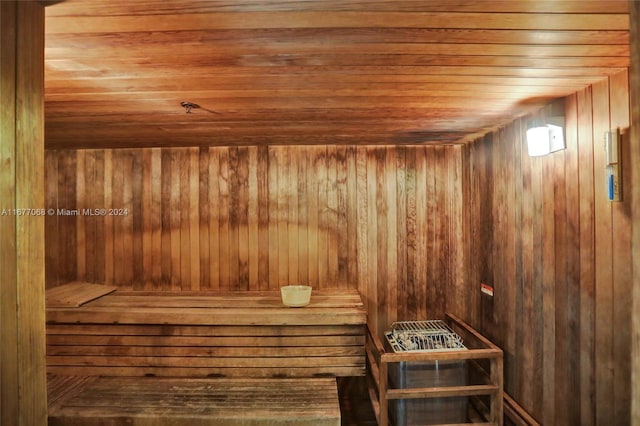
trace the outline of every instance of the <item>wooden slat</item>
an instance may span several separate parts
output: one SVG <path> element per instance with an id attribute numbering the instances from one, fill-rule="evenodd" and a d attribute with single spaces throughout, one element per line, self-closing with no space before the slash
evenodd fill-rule
<path id="1" fill-rule="evenodd" d="M 595 278 L 594 308 L 595 318 L 595 364 L 611 366 L 607 368 L 597 368 L 595 374 L 596 398 L 596 424 L 600 423 L 613 416 L 614 402 L 612 360 L 613 329 L 606 323 L 612 324 L 613 318 L 613 271 L 611 261 L 611 251 L 613 238 L 611 216 L 611 203 L 604 197 L 597 195 L 605 193 L 605 182 L 600 179 L 594 179 L 594 203 L 595 249 L 594 258 L 598 260 Z M 609 84 L 608 80 L 593 86 L 593 107 L 594 165 L 605 165 L 604 149 L 598 149 L 598 135 L 602 135 L 610 128 L 609 91 Z"/>
<path id="2" fill-rule="evenodd" d="M 504 397 L 504 410 L 505 418 L 507 418 L 517 426 L 539 426 L 539 423 L 534 419 L 516 402 L 507 394 L 505 392 Z"/>
<path id="3" fill-rule="evenodd" d="M 512 44 L 507 45 L 479 43 L 474 44 L 432 43 L 357 43 L 346 43 L 332 44 L 320 43 L 316 40 L 291 42 L 276 42 L 266 46 L 257 46 L 252 39 L 244 43 L 236 42 L 233 46 L 229 46 L 226 41 L 220 42 L 210 41 L 209 46 L 215 54 L 212 59 L 232 56 L 251 55 L 276 56 L 284 54 L 302 56 L 311 54 L 324 55 L 328 53 L 339 55 L 348 54 L 357 50 L 360 54 L 375 55 L 404 55 L 420 59 L 418 55 L 431 56 L 449 54 L 453 48 L 461 56 L 493 56 L 560 57 L 629 57 L 629 44 L 552 45 Z M 163 47 L 155 44 L 147 45 L 144 52 L 137 52 L 128 47 L 106 44 L 88 51 L 84 49 L 85 55 L 81 55 L 76 46 L 69 48 L 60 48 L 52 47 L 47 49 L 48 54 L 69 59 L 105 57 L 128 57 L 135 61 L 138 56 L 149 55 L 158 56 L 162 51 Z M 175 60 L 182 62 L 187 58 L 199 59 L 202 51 L 201 45 L 186 44 L 175 55 Z M 56 96 L 52 94 L 48 99 L 55 100 Z"/>
<path id="4" fill-rule="evenodd" d="M 107 335 L 122 336 L 216 336 L 220 337 L 227 336 L 240 336 L 275 335 L 284 337 L 291 336 L 346 336 L 363 334 L 363 325 L 312 325 L 301 327 L 277 326 L 261 326 L 257 328 L 252 326 L 193 326 L 163 325 L 124 325 L 94 324 L 75 324 L 72 328 L 64 324 L 50 324 L 46 327 L 48 337 L 55 335 L 66 335 L 71 334 L 109 336 Z"/>
<path id="5" fill-rule="evenodd" d="M 595 382 L 594 378 L 595 370 L 594 360 L 595 348 L 595 301 L 593 297 L 595 290 L 595 266 L 592 261 L 594 254 L 594 210 L 590 201 L 594 198 L 594 187 L 589 173 L 579 173 L 580 197 L 580 237 L 580 294 L 579 298 L 580 316 L 580 369 L 581 421 L 585 426 L 595 424 Z M 577 94 L 577 115 L 579 154 L 578 162 L 585 170 L 593 170 L 593 151 L 594 147 L 592 129 L 592 92 L 590 88 Z"/>
<path id="6" fill-rule="evenodd" d="M 298 357 L 294 356 L 278 357 L 219 357 L 215 356 L 205 357 L 180 356 L 176 354 L 171 356 L 120 356 L 116 355 L 102 356 L 81 356 L 47 355 L 47 362 L 50 367 L 76 366 L 123 367 L 153 367 L 157 368 L 183 366 L 187 365 L 191 368 L 283 368 L 308 368 L 310 376 L 315 375 L 315 368 L 327 368 L 358 366 L 364 367 L 363 356 L 315 356 L 311 357 L 306 356 Z M 310 357 L 314 361 L 310 365 Z"/>
<path id="7" fill-rule="evenodd" d="M 241 260 L 239 250 L 239 240 L 240 214 L 239 193 L 242 189 L 238 176 L 239 172 L 238 167 L 238 162 L 239 148 L 233 147 L 228 150 L 228 200 L 229 209 L 228 240 L 229 266 L 228 290 L 239 290 L 240 270 L 240 264 Z M 246 209 L 246 203 L 243 203 L 242 209 Z M 246 217 L 244 222 L 246 225 Z"/>
<path id="8" fill-rule="evenodd" d="M 614 302 L 613 323 L 618 324 L 626 324 L 632 313 L 632 299 L 628 296 L 633 293 L 632 244 L 632 223 L 629 213 L 632 207 L 632 197 L 623 195 L 622 203 L 613 203 L 612 208 L 613 243 L 612 248 L 613 285 L 613 298 Z M 631 394 L 631 353 L 629 349 L 629 343 L 632 339 L 631 327 L 625 326 L 620 331 L 616 329 L 613 335 L 614 377 L 614 416 L 622 422 L 631 422 L 630 414 Z M 611 128 L 619 130 L 621 140 L 620 144 L 621 158 L 630 158 L 630 147 L 631 141 L 629 137 L 630 116 L 629 73 L 620 73 L 610 77 Z M 629 165 L 622 164 L 621 186 L 628 189 L 633 187 Z"/>
<path id="9" fill-rule="evenodd" d="M 118 287 L 78 282 L 74 282 L 55 287 L 46 291 L 46 307 L 77 307 L 115 291 Z"/>
<path id="10" fill-rule="evenodd" d="M 376 94 L 406 93 L 412 89 L 416 92 L 432 90 L 446 91 L 483 89 L 493 93 L 504 93 L 512 90 L 526 92 L 539 90 L 539 86 L 563 89 L 579 88 L 594 81 L 593 77 L 541 76 L 536 78 L 532 75 L 526 78 L 514 76 L 476 75 L 464 75 L 446 76 L 435 74 L 402 74 L 391 76 L 386 74 L 376 75 L 359 75 L 349 74 L 343 75 L 339 81 L 335 81 L 335 75 L 321 75 L 309 73 L 305 76 L 305 82 L 289 81 L 287 76 L 280 74 L 264 74 L 261 84 L 262 91 L 270 90 L 305 90 L 309 93 L 318 93 L 320 89 L 334 88 L 339 94 L 356 93 L 371 90 L 370 85 L 375 83 Z M 249 84 L 255 77 L 250 73 L 240 73 L 232 75 L 221 74 L 215 82 L 203 75 L 192 74 L 188 81 L 177 80 L 161 75 L 155 78 L 129 77 L 104 77 L 100 80 L 108 87 L 100 88 L 93 87 L 91 79 L 79 79 L 70 81 L 60 80 L 54 78 L 48 79 L 48 93 L 52 95 L 65 93 L 64 89 L 72 89 L 79 93 L 95 93 L 106 92 L 109 87 L 116 92 L 124 92 L 134 83 L 138 91 L 150 91 L 161 92 L 171 90 L 182 90 L 197 91 L 204 90 L 237 93 L 261 93 L 256 89 L 251 87 L 241 90 L 236 87 Z M 147 120 L 142 117 L 132 117 L 132 120 Z M 229 89 L 228 84 L 237 86 Z M 198 118 L 194 116 L 190 120 Z"/>
<path id="11" fill-rule="evenodd" d="M 106 352 L 111 357 L 146 357 L 146 359 L 164 357 L 175 357 L 175 365 L 179 365 L 188 357 L 217 357 L 232 358 L 225 361 L 237 366 L 233 357 L 245 357 L 248 363 L 255 359 L 262 359 L 263 364 L 270 358 L 288 358 L 313 357 L 308 360 L 315 362 L 317 358 L 348 364 L 357 364 L 362 365 L 362 343 L 350 347 L 344 346 L 315 346 L 311 347 L 299 346 L 294 347 L 282 346 L 278 347 L 257 345 L 253 348 L 249 357 L 245 356 L 247 351 L 245 347 L 220 346 L 214 348 L 199 346 L 177 346 L 173 345 L 161 346 L 127 346 L 124 340 L 123 345 L 93 346 L 55 345 L 50 344 L 47 349 L 50 365 L 60 365 L 59 360 L 67 364 L 98 364 L 100 359 L 105 359 Z M 145 362 L 136 360 L 126 365 Z M 287 359 L 280 359 L 280 363 L 287 363 Z M 258 367 L 261 362 L 256 362 L 253 366 Z M 173 343 L 170 339 L 166 339 L 168 344 Z M 133 341 L 138 344 L 138 340 Z"/>
<path id="12" fill-rule="evenodd" d="M 298 244 L 298 240 L 299 234 L 297 225 L 300 221 L 298 217 L 299 204 L 298 181 L 298 166 L 297 166 L 299 155 L 297 151 L 289 151 L 286 159 L 286 163 L 283 169 L 289 177 L 286 184 L 282 185 L 289 195 L 287 203 L 288 210 L 287 213 L 287 220 L 288 224 L 285 234 L 287 240 L 288 252 L 286 256 L 288 260 L 287 270 L 288 282 L 296 282 L 300 283 L 299 267 L 300 257 L 300 248 Z"/>
<path id="13" fill-rule="evenodd" d="M 90 307 L 153 307 L 162 308 L 166 307 L 173 308 L 225 308 L 229 309 L 253 307 L 259 309 L 285 308 L 281 300 L 280 292 L 269 291 L 261 292 L 212 292 L 206 293 L 186 292 L 137 292 L 119 291 L 110 297 L 95 301 Z M 307 308 L 318 307 L 351 308 L 355 311 L 361 310 L 362 302 L 357 292 L 353 290 L 347 290 L 342 293 L 333 293 L 329 290 L 312 291 L 311 301 Z M 88 286 L 87 290 L 93 290 L 92 286 Z M 75 291 L 70 286 L 68 292 Z M 77 287 L 83 290 L 83 285 Z"/>
<path id="14" fill-rule="evenodd" d="M 255 326 L 255 334 L 241 337 L 235 336 L 222 337 L 202 336 L 195 337 L 181 336 L 111 336 L 94 335 L 86 336 L 75 334 L 62 334 L 47 337 L 47 343 L 52 346 L 57 345 L 61 346 L 68 345 L 86 346 L 99 345 L 107 346 L 111 344 L 116 346 L 120 345 L 163 346 L 212 346 L 229 347 L 276 346 L 311 346 L 318 345 L 322 346 L 331 345 L 337 346 L 342 345 L 350 346 L 363 344 L 363 335 L 343 336 L 309 336 L 304 334 L 285 337 L 274 335 L 263 335 L 260 330 L 261 326 Z"/>
<path id="15" fill-rule="evenodd" d="M 401 67 L 389 64 L 375 68 L 383 75 L 373 74 L 367 74 L 364 81 L 381 78 L 383 82 L 393 82 L 389 75 L 399 75 L 401 82 L 416 76 L 418 82 L 428 79 L 435 78 L 446 82 L 445 77 L 453 73 L 457 78 L 469 79 L 476 75 L 481 78 L 505 76 L 536 79 L 540 78 L 601 77 L 622 71 L 622 69 L 610 68 L 602 65 L 586 68 L 498 68 L 490 66 L 405 66 Z M 231 66 L 219 65 L 205 68 L 194 65 L 186 64 L 179 70 L 191 78 L 202 78 L 212 74 L 224 78 L 236 71 L 237 75 L 246 77 L 255 76 L 253 67 L 247 67 L 235 68 Z M 125 63 L 120 63 L 110 71 L 100 72 L 93 70 L 78 70 L 74 67 L 65 70 L 63 62 L 57 66 L 63 70 L 57 72 L 67 77 L 100 78 L 109 77 L 116 78 L 123 69 Z M 267 77 L 281 75 L 286 71 L 286 75 L 297 76 L 318 75 L 306 67 L 292 65 L 268 68 L 260 67 L 261 74 Z M 336 77 L 346 75 L 350 82 L 362 73 L 356 69 L 347 69 L 343 67 L 327 66 L 323 69 L 325 78 Z M 131 70 L 129 77 L 150 78 L 144 68 Z M 153 75 L 162 78 L 168 78 L 171 74 L 171 69 L 159 69 Z M 50 74 L 55 79 L 61 78 L 54 70 Z M 180 114 L 185 113 L 181 109 Z"/>
<path id="16" fill-rule="evenodd" d="M 339 185 L 337 181 L 338 171 L 337 147 L 334 144 L 327 147 L 326 162 L 327 177 L 326 178 L 326 204 L 322 212 L 325 220 L 327 241 L 327 275 L 324 281 L 328 284 L 339 286 L 339 277 L 340 273 L 338 260 L 339 256 L 338 252 L 339 248 L 338 243 L 339 239 L 338 234 L 340 230 L 338 226 L 338 199 Z M 325 285 L 324 288 L 329 288 L 329 285 Z"/>
<path id="17" fill-rule="evenodd" d="M 176 192 L 180 194 L 177 197 L 177 202 L 180 207 L 180 219 L 176 224 L 179 229 L 180 234 L 178 247 L 179 257 L 179 274 L 180 288 L 184 290 L 191 290 L 191 253 L 197 254 L 197 251 L 191 251 L 190 217 L 192 213 L 190 206 L 190 200 L 195 199 L 195 194 L 190 195 L 190 189 L 189 178 L 191 174 L 189 157 L 191 150 L 181 150 L 177 159 L 179 165 L 180 175 L 176 183 Z"/>
<path id="18" fill-rule="evenodd" d="M 220 236 L 219 227 L 221 214 L 217 214 L 218 209 L 210 209 L 209 222 L 209 264 L 210 282 L 208 288 L 212 290 L 220 289 Z M 208 167 L 209 177 L 209 185 L 208 200 L 210 206 L 219 206 L 219 186 L 217 185 L 219 169 L 219 149 L 208 149 L 209 157 L 209 163 Z"/>
<path id="19" fill-rule="evenodd" d="M 259 206 L 258 202 L 259 198 L 258 193 L 259 182 L 258 173 L 258 167 L 250 168 L 247 164 L 247 188 L 246 201 L 247 207 L 246 211 L 247 217 L 247 242 L 243 244 L 248 252 L 247 255 L 247 267 L 246 288 L 250 288 L 251 284 L 259 281 L 260 272 L 259 263 L 259 228 Z M 247 160 L 249 164 L 258 164 L 258 150 L 256 146 L 248 149 L 247 156 Z"/>
<path id="20" fill-rule="evenodd" d="M 358 323 L 362 321 L 364 313 L 339 313 L 333 308 L 315 308 L 309 313 L 302 315 L 294 310 L 287 308 L 277 310 L 271 309 L 239 308 L 235 310 L 216 310 L 204 308 L 191 308 L 187 310 L 183 308 L 132 308 L 123 313 L 123 308 L 95 308 L 86 310 L 81 307 L 74 310 L 66 310 L 62 308 L 52 308 L 47 311 L 47 322 L 86 322 L 131 324 L 150 323 L 159 324 L 163 323 L 205 325 L 219 324 L 244 325 L 252 324 L 257 321 L 269 325 L 287 324 L 308 325 L 320 323 Z"/>
<path id="21" fill-rule="evenodd" d="M 640 140 L 640 72 L 640 27 L 637 23 L 640 19 L 640 5 L 633 2 L 629 4 L 631 32 L 633 39 L 631 46 L 630 90 L 631 110 L 631 121 L 630 140 L 635 141 Z M 635 184 L 631 189 L 632 253 L 633 262 L 632 266 L 633 276 L 633 282 L 637 283 L 640 269 L 640 225 L 640 188 Z M 635 337 L 631 344 L 631 423 L 640 423 L 640 355 L 640 341 Z M 631 325 L 632 335 L 637 336 L 640 331 L 640 294 L 635 283 L 632 291 L 632 308 Z M 640 175 L 640 149 L 640 145 L 636 143 L 631 143 L 629 155 L 631 165 L 630 172 L 632 181 L 637 181 Z"/>
<path id="22" fill-rule="evenodd" d="M 572 363 L 570 362 L 574 357 L 572 348 L 580 347 L 580 305 L 571 301 L 580 301 L 580 196 L 579 185 L 566 185 L 566 201 L 565 205 L 567 226 L 565 237 L 567 241 L 566 250 L 567 261 L 566 268 L 566 301 L 567 305 L 566 342 L 563 347 L 565 357 L 569 366 L 565 376 L 567 383 L 566 387 L 568 394 L 580 394 L 580 362 Z M 579 162 L 578 117 L 577 96 L 566 97 L 566 129 L 566 139 L 567 149 L 565 157 L 566 164 L 565 169 L 565 176 L 579 176 Z M 581 418 L 580 406 L 574 406 L 567 414 L 567 418 Z"/>
<path id="23" fill-rule="evenodd" d="M 81 392 L 86 385 L 95 381 L 98 378 L 88 376 L 84 377 L 80 376 L 63 376 L 47 375 L 47 404 L 50 411 L 55 410 L 57 406 L 67 399 L 76 395 Z"/>
<path id="24" fill-rule="evenodd" d="M 257 165 L 255 169 L 258 181 L 258 190 L 257 194 L 258 214 L 257 218 L 258 222 L 258 275 L 258 284 L 255 289 L 261 290 L 265 290 L 269 288 L 269 270 L 270 254 L 269 235 L 269 199 L 267 194 L 269 190 L 268 168 L 268 149 L 264 146 L 257 147 L 258 153 L 256 159 Z"/>
<path id="25" fill-rule="evenodd" d="M 86 217 L 78 215 L 75 219 L 75 225 L 77 230 L 76 235 L 77 256 L 76 261 L 77 268 L 76 273 L 76 277 L 80 280 L 87 281 L 86 271 L 87 239 L 91 245 L 92 236 L 91 234 L 92 228 L 86 229 L 85 228 Z M 86 193 L 85 162 L 86 152 L 82 151 L 78 151 L 76 154 L 76 193 Z M 75 207 L 84 208 L 85 206 L 81 205 Z"/>
<path id="26" fill-rule="evenodd" d="M 317 278 L 319 287 L 328 281 L 329 272 L 329 256 L 334 254 L 329 252 L 328 239 L 329 230 L 328 218 L 330 213 L 329 208 L 329 195 L 328 190 L 329 184 L 328 180 L 329 172 L 328 167 L 327 153 L 328 147 L 321 146 L 317 148 L 317 156 L 314 162 L 314 168 L 317 174 L 317 182 L 314 189 L 317 191 L 317 237 L 316 241 L 317 259 Z"/>
<path id="27" fill-rule="evenodd" d="M 365 364 L 357 366 L 323 366 L 314 368 L 309 366 L 298 368 L 288 366 L 284 367 L 237 368 L 229 367 L 191 368 L 183 366 L 169 367 L 143 367 L 111 366 L 107 367 L 99 366 L 47 366 L 47 372 L 51 374 L 64 375 L 118 376 L 132 376 L 139 377 L 143 376 L 199 378 L 214 377 L 244 378 L 248 377 L 257 378 L 270 378 L 293 377 L 298 378 L 321 377 L 334 377 L 365 376 Z"/>
<path id="28" fill-rule="evenodd" d="M 481 13 L 466 12 L 462 13 L 441 12 L 437 14 L 424 12 L 387 12 L 383 14 L 372 12 L 330 12 L 302 11 L 294 14 L 278 12 L 256 12 L 249 14 L 216 13 L 181 15 L 162 15 L 148 16 L 143 20 L 133 16 L 101 16 L 75 17 L 71 24 L 65 18 L 51 17 L 47 20 L 47 34 L 68 34 L 89 32 L 99 24 L 103 32 L 141 32 L 228 29 L 283 28 L 385 28 L 390 20 L 399 28 L 444 28 L 570 30 L 628 30 L 628 23 L 626 13 L 612 14 L 559 14 Z"/>
<path id="29" fill-rule="evenodd" d="M 55 285 L 59 284 L 61 280 L 58 276 L 60 270 L 59 265 L 61 264 L 60 257 L 61 255 L 58 249 L 59 233 L 57 215 L 47 215 L 45 218 L 45 286 L 47 289 Z M 45 175 L 47 178 L 45 181 L 45 203 L 44 208 L 47 210 L 52 209 L 57 210 L 58 194 L 58 168 L 59 156 L 49 151 L 45 151 L 44 161 Z"/>
<path id="30" fill-rule="evenodd" d="M 368 10 L 380 12 L 388 11 L 459 12 L 485 12 L 489 11 L 500 12 L 572 13 L 625 13 L 630 6 L 623 0 L 612 0 L 605 2 L 588 0 L 588 1 L 565 0 L 549 1 L 522 0 L 514 3 L 510 0 L 497 0 L 490 3 L 455 0 L 435 3 L 412 0 L 400 2 L 392 2 L 376 0 L 328 0 L 255 3 L 251 1 L 213 1 L 195 4 L 187 0 L 174 1 L 177 7 L 190 13 L 218 11 L 229 12 L 271 11 L 303 11 L 307 10 L 338 11 L 360 10 L 364 6 Z M 149 13 L 166 14 L 172 11 L 160 0 L 144 0 L 124 7 L 116 3 L 106 5 L 97 0 L 82 1 L 86 8 L 81 10 L 52 8 L 50 16 L 106 14 L 115 15 L 126 13 L 136 15 Z"/>
<path id="31" fill-rule="evenodd" d="M 49 424 L 55 425 L 79 422 L 83 424 L 116 425 L 132 422 L 151 422 L 155 424 L 188 425 L 241 425 L 246 424 L 265 425 L 284 424 L 313 425 L 329 425 L 336 426 L 340 424 L 340 413 L 335 379 L 183 379 L 139 378 L 100 378 L 94 381 L 79 377 L 72 384 L 78 389 L 70 394 L 60 394 L 60 389 L 52 386 L 49 391 L 51 399 L 57 402 L 50 407 Z"/>
<path id="32" fill-rule="evenodd" d="M 442 397 L 472 396 L 477 395 L 492 395 L 497 393 L 499 387 L 492 385 L 475 385 L 471 386 L 448 386 L 428 388 L 422 388 L 418 390 L 409 388 L 405 389 L 389 389 L 387 392 L 387 398 L 392 400 L 397 399 L 431 398 Z"/>
<path id="33" fill-rule="evenodd" d="M 43 68 L 44 34 L 44 7 L 36 2 L 9 1 L 0 3 L 0 72 L 1 78 L 0 101 L 2 111 L 0 119 L 0 204 L 5 211 L 0 218 L 0 388 L 0 424 L 46 424 L 46 383 L 43 346 L 44 333 L 43 318 L 45 283 L 45 222 L 43 214 L 29 213 L 32 209 L 43 209 L 45 205 L 44 160 L 44 72 Z M 25 214 L 16 213 L 20 209 L 27 209 Z"/>

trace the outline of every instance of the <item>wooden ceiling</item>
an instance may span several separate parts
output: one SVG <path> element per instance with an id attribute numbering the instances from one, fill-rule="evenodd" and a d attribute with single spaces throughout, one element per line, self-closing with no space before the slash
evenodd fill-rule
<path id="1" fill-rule="evenodd" d="M 68 0 L 46 7 L 45 94 L 46 148 L 63 148 L 343 143 L 458 143 L 536 109 L 551 99 L 569 94 L 629 66 L 628 1 L 449 0 Z M 181 102 L 192 102 L 195 106 L 188 114 Z"/>

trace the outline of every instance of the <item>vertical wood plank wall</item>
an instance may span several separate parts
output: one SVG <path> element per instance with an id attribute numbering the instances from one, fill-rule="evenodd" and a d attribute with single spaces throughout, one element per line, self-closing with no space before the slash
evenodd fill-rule
<path id="1" fill-rule="evenodd" d="M 465 208 L 469 213 L 465 220 L 469 236 L 469 290 L 474 308 L 461 315 L 505 350 L 505 390 L 541 423 L 559 425 L 630 425 L 631 388 L 630 329 L 632 280 L 630 164 L 623 164 L 623 203 L 610 203 L 605 196 L 603 133 L 608 129 L 620 129 L 623 138 L 622 157 L 628 160 L 630 152 L 628 74 L 623 72 L 565 99 L 566 135 L 567 149 L 544 157 L 530 158 L 526 152 L 526 117 L 469 145 L 464 152 L 469 171 L 465 178 Z M 481 281 L 495 287 L 494 300 L 475 291 Z"/>
<path id="2" fill-rule="evenodd" d="M 630 157 L 628 74 L 623 72 L 564 99 L 567 149 L 545 157 L 529 158 L 524 139 L 527 117 L 465 146 L 314 146 L 58 151 L 46 152 L 46 199 L 48 208 L 78 210 L 78 216 L 46 216 L 47 286 L 78 279 L 140 289 L 236 291 L 278 288 L 282 284 L 306 282 L 318 288 L 358 288 L 365 298 L 372 323 L 382 332 L 394 320 L 437 318 L 447 310 L 461 316 L 505 349 L 505 390 L 542 424 L 569 425 L 630 424 L 631 252 L 631 198 L 625 195 L 622 203 L 610 203 L 605 196 L 603 131 L 619 128 L 623 136 L 623 158 Z M 128 209 L 125 216 L 87 216 L 81 209 Z M 632 187 L 629 164 L 623 166 L 623 191 Z M 480 282 L 495 286 L 494 299 L 480 293 Z"/>
<path id="3" fill-rule="evenodd" d="M 631 386 L 632 392 L 631 396 L 632 406 L 631 424 L 640 424 L 640 185 L 636 184 L 640 181 L 640 23 L 640 3 L 630 0 L 630 29 L 631 67 L 630 74 L 631 122 L 630 149 L 631 181 L 637 183 L 631 188 L 632 194 L 632 247 L 633 269 L 633 299 L 631 332 L 632 330 L 632 365 L 631 370 L 632 382 Z"/>
<path id="4" fill-rule="evenodd" d="M 45 359 L 44 275 L 44 221 L 40 214 L 17 214 L 25 209 L 41 209 L 44 204 L 43 181 L 44 121 L 44 7 L 37 2 L 0 1 L 0 212 L 0 326 L 0 426 L 26 426 L 46 424 L 47 405 Z"/>
<path id="5" fill-rule="evenodd" d="M 359 288 L 368 306 L 370 318 L 383 332 L 394 320 L 442 317 L 451 304 L 465 305 L 461 224 L 462 146 L 363 146 L 306 146 L 284 147 L 250 146 L 246 147 L 176 148 L 46 151 L 46 206 L 58 213 L 46 217 L 47 283 L 49 287 L 74 279 L 117 285 L 124 288 L 173 291 L 190 290 L 233 291 L 276 289 L 285 284 L 306 283 L 316 288 Z M 108 214 L 91 216 L 82 209 L 104 209 Z"/>

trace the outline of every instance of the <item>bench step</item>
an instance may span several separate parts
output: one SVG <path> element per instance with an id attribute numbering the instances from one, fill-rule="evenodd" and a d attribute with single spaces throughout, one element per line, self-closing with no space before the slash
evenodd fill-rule
<path id="1" fill-rule="evenodd" d="M 176 293 L 124 292 L 119 290 L 75 307 L 47 307 L 47 372 L 56 375 L 107 376 L 150 376 L 208 378 L 233 377 L 279 378 L 286 377 L 321 377 L 365 376 L 365 337 L 366 311 L 357 291 L 343 290 L 313 292 L 310 305 L 303 308 L 290 308 L 283 305 L 278 291 L 232 293 Z M 92 285 L 82 292 L 93 293 Z"/>
<path id="2" fill-rule="evenodd" d="M 199 379 L 148 377 L 105 377 L 57 376 L 51 375 L 48 380 L 49 426 L 107 426 L 134 425 L 175 426 L 234 426 L 238 425 L 255 426 L 289 425 L 304 426 L 338 426 L 341 422 L 336 380 L 332 378 L 269 378 Z"/>

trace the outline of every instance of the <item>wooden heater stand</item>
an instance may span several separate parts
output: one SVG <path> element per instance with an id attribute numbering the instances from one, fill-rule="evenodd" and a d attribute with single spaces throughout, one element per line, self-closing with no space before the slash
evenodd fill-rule
<path id="1" fill-rule="evenodd" d="M 395 353 L 385 347 L 370 325 L 368 329 L 368 336 L 366 344 L 367 362 L 367 376 L 370 396 L 379 426 L 390 426 L 390 403 L 399 400 L 466 397 L 468 401 L 468 417 L 470 425 L 503 425 L 503 351 L 455 315 L 447 314 L 445 320 L 448 326 L 463 339 L 466 350 L 436 351 Z M 390 365 L 396 363 L 404 364 L 436 362 L 467 362 L 469 384 L 458 386 L 445 386 L 394 388 L 390 380 Z"/>

